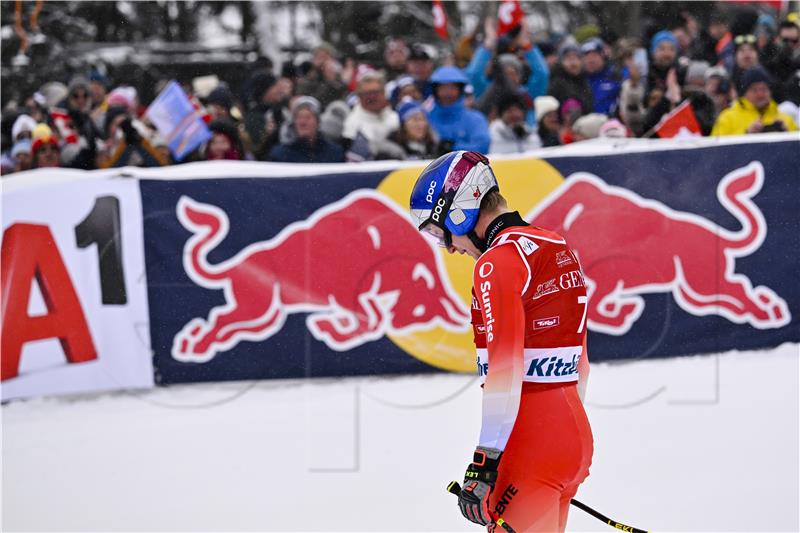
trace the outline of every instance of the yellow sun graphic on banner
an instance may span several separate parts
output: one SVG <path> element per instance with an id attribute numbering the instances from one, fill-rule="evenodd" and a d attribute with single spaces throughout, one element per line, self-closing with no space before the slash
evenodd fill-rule
<path id="1" fill-rule="evenodd" d="M 460 372 L 474 372 L 476 357 L 472 329 L 462 332 L 454 332 L 438 327 L 433 329 L 402 334 L 391 333 L 387 335 L 397 346 L 421 361 L 445 370 Z M 543 160 L 528 159 L 524 160 L 498 160 L 490 163 L 497 178 L 500 190 L 509 203 L 510 208 L 525 214 L 563 183 L 564 177 L 552 166 Z M 471 307 L 472 273 L 475 261 L 466 255 L 449 254 L 443 249 L 439 249 L 451 285 L 461 299 L 466 309 Z M 398 204 L 403 210 L 407 211 L 411 190 L 424 166 L 415 166 L 400 169 L 389 174 L 378 186 L 377 190 Z"/>

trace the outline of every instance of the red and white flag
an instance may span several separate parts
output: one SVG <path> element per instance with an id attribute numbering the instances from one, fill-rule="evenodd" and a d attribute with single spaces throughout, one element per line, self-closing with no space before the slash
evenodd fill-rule
<path id="1" fill-rule="evenodd" d="M 444 40 L 448 40 L 448 33 L 447 24 L 448 22 L 447 15 L 441 0 L 433 0 L 432 5 L 434 28 L 439 37 Z"/>
<path id="2" fill-rule="evenodd" d="M 654 129 L 655 134 L 662 138 L 672 138 L 678 136 L 702 136 L 702 131 L 698 121 L 689 100 L 686 100 L 668 114 L 664 115 Z"/>
<path id="3" fill-rule="evenodd" d="M 501 36 L 519 26 L 524 18 L 525 14 L 520 4 L 519 0 L 502 0 L 499 4 L 497 17 L 498 21 L 497 34 Z"/>
<path id="4" fill-rule="evenodd" d="M 442 0 L 433 0 L 433 27 L 442 39 L 446 41 L 448 36 L 447 31 L 447 12 L 442 4 Z"/>

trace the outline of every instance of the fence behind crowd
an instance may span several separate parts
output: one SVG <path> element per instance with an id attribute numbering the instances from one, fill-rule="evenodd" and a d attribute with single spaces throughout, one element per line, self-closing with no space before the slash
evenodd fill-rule
<path id="1" fill-rule="evenodd" d="M 2 400 L 40 395 L 150 387 L 161 384 L 231 380 L 476 371 L 469 318 L 472 259 L 449 255 L 424 238 L 410 222 L 406 208 L 409 191 L 423 166 L 404 163 L 293 165 L 230 162 L 189 164 L 166 168 L 87 172 L 47 169 L 4 178 L 2 264 Z M 800 291 L 795 276 L 800 267 L 800 218 L 796 204 L 800 141 L 795 133 L 736 138 L 677 141 L 624 140 L 588 142 L 514 158 L 491 158 L 502 192 L 527 221 L 561 232 L 576 251 L 585 277 L 570 257 L 557 258 L 564 272 L 554 279 L 535 279 L 537 294 L 543 296 L 585 282 L 591 298 L 585 310 L 591 361 L 663 357 L 771 347 L 800 340 Z M 560 317 L 537 317 L 537 327 L 553 327 Z"/>

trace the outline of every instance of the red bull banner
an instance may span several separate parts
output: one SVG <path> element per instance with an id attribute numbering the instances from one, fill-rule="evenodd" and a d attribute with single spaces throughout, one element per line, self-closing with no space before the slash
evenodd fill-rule
<path id="1" fill-rule="evenodd" d="M 449 256 L 425 239 L 410 222 L 406 209 L 411 188 L 422 167 L 388 163 L 365 165 L 208 165 L 140 173 L 151 343 L 157 383 L 456 371 L 475 372 L 475 355 L 469 325 L 470 284 L 473 262 L 465 256 Z M 780 134 L 749 139 L 636 142 L 617 144 L 586 143 L 519 159 L 490 158 L 504 196 L 529 222 L 562 233 L 580 258 L 590 295 L 587 313 L 589 354 L 593 361 L 664 357 L 766 347 L 799 340 L 800 288 L 795 284 L 800 243 L 800 217 L 796 208 L 797 170 L 800 166 L 800 139 Z M 541 280 L 543 290 L 558 290 L 559 280 Z"/>
<path id="2" fill-rule="evenodd" d="M 477 371 L 469 319 L 473 261 L 465 256 L 447 254 L 416 231 L 407 212 L 409 193 L 423 165 L 397 162 L 324 165 L 288 165 L 233 162 L 180 165 L 162 169 L 126 169 L 97 172 L 43 169 L 4 177 L 2 260 L 2 399 L 146 387 L 156 384 L 228 380 Z M 583 266 L 589 299 L 586 314 L 590 359 L 600 361 L 664 357 L 766 348 L 800 340 L 800 290 L 796 281 L 800 263 L 800 215 L 797 208 L 797 170 L 800 166 L 800 141 L 796 134 L 769 134 L 729 139 L 588 142 L 514 158 L 489 156 L 502 192 L 527 221 L 564 235 Z M 570 279 L 535 279 L 539 292 L 565 290 Z"/>

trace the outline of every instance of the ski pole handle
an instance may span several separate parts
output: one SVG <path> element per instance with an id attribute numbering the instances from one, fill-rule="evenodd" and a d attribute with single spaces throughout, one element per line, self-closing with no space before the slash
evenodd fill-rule
<path id="1" fill-rule="evenodd" d="M 618 530 L 630 533 L 648 533 L 648 531 L 633 527 L 611 519 L 579 501 L 575 499 L 571 499 L 570 503 L 574 506 L 578 508 Z M 448 492 L 458 496 L 461 491 L 461 487 L 457 481 L 452 481 L 447 488 Z M 502 527 L 509 533 L 515 533 L 512 527 L 500 517 L 495 523 Z"/>
<path id="2" fill-rule="evenodd" d="M 447 487 L 447 491 L 457 496 L 461 493 L 461 485 L 456 481 L 451 481 Z M 515 533 L 515 531 L 503 518 L 498 518 L 495 522 L 496 525 L 501 527 L 508 533 Z"/>

